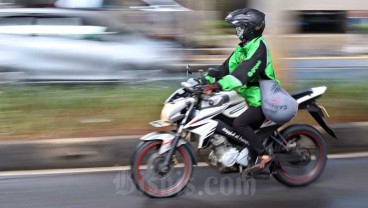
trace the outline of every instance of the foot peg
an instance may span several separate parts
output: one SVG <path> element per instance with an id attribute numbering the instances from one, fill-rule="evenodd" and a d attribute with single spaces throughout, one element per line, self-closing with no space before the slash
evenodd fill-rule
<path id="1" fill-rule="evenodd" d="M 269 170 L 270 162 L 269 164 L 265 164 L 267 165 L 262 169 L 258 168 L 253 168 L 251 167 L 244 170 L 241 174 L 241 178 L 243 178 L 245 180 L 252 178 L 257 179 L 261 179 L 266 180 L 270 179 L 270 178 L 272 174 Z"/>

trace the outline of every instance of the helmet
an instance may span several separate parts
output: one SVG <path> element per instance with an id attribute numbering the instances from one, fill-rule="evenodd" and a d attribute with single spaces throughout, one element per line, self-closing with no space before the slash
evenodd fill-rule
<path id="1" fill-rule="evenodd" d="M 232 12 L 225 18 L 226 21 L 231 24 L 231 25 L 236 27 L 236 33 L 240 40 L 245 42 L 253 39 L 259 36 L 261 36 L 265 27 L 265 14 L 259 11 L 254 9 L 245 8 L 243 9 L 239 9 Z"/>

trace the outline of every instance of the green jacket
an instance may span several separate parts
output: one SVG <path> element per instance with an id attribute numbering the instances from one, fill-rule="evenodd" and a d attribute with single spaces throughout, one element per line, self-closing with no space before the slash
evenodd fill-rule
<path id="1" fill-rule="evenodd" d="M 217 82 L 221 87 L 223 91 L 235 90 L 247 101 L 248 105 L 256 107 L 261 106 L 261 95 L 258 81 L 261 79 L 270 79 L 275 80 L 280 83 L 275 76 L 274 70 L 270 53 L 265 44 L 263 37 L 261 36 L 252 40 L 245 45 L 241 43 L 236 47 L 234 51 L 229 57 L 218 69 L 220 70 L 221 74 L 218 80 L 207 75 L 206 76 L 207 81 L 211 84 Z"/>

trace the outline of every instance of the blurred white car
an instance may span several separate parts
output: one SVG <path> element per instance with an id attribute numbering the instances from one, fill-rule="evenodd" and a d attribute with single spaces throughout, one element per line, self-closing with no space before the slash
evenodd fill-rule
<path id="1" fill-rule="evenodd" d="M 0 74 L 7 75 L 12 74 L 11 79 L 26 80 L 73 80 L 78 81 L 140 79 L 147 79 L 160 76 L 160 71 L 180 61 L 178 46 L 169 42 L 149 39 L 136 33 L 122 28 L 121 24 L 117 25 L 106 15 L 97 11 L 86 11 L 55 9 L 2 9 L 0 13 L 0 57 Z"/>

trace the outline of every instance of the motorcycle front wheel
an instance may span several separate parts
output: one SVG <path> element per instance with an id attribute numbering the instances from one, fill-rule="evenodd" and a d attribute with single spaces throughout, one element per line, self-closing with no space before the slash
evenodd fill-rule
<path id="1" fill-rule="evenodd" d="M 307 185 L 315 181 L 322 173 L 325 167 L 327 159 L 327 145 L 321 133 L 312 126 L 300 124 L 301 125 L 293 125 L 280 132 L 292 148 L 286 152 L 279 144 L 274 147 L 275 152 L 294 154 L 301 156 L 302 160 L 298 162 L 277 162 L 274 164 L 276 172 L 274 176 L 276 180 L 285 185 L 290 186 L 302 186 Z"/>
<path id="2" fill-rule="evenodd" d="M 132 178 L 137 188 L 143 193 L 151 197 L 157 198 L 170 197 L 175 195 L 184 189 L 188 183 L 192 175 L 193 169 L 193 162 L 190 156 L 190 152 L 185 145 L 179 146 L 171 160 L 169 171 L 165 173 L 160 173 L 159 168 L 165 159 L 165 154 L 159 154 L 159 150 L 162 144 L 162 141 L 147 141 L 138 147 L 133 155 L 131 162 L 131 170 Z"/>

